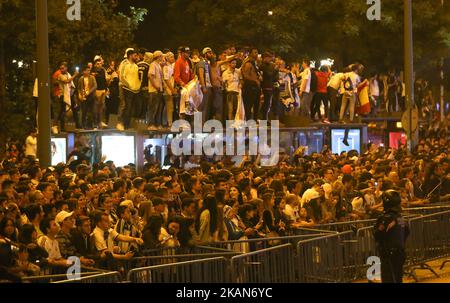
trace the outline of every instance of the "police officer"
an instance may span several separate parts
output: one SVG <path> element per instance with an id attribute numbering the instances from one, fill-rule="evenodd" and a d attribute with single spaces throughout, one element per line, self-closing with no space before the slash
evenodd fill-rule
<path id="1" fill-rule="evenodd" d="M 405 249 L 406 240 L 409 234 L 409 228 L 401 213 L 401 197 L 399 192 L 391 189 L 386 191 L 382 195 L 382 197 L 384 212 L 378 219 L 376 223 L 374 235 L 380 256 L 381 262 L 381 273 L 382 283 L 402 283 L 403 273 L 403 266 L 406 258 Z"/>

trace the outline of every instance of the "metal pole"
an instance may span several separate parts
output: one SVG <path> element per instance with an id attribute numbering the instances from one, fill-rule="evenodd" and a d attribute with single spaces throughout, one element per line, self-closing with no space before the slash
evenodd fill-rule
<path id="1" fill-rule="evenodd" d="M 445 105 L 444 98 L 444 59 L 445 58 L 441 57 L 440 62 L 440 78 L 441 82 L 440 87 L 440 114 L 441 122 L 444 122 L 445 117 L 444 106 Z M 441 0 L 441 4 L 442 12 L 444 9 L 444 0 Z"/>
<path id="2" fill-rule="evenodd" d="M 413 43 L 412 20 L 412 0 L 404 0 L 404 45 L 405 67 L 405 95 L 407 107 L 407 110 L 409 114 L 409 123 L 407 134 L 407 142 L 408 150 L 410 153 L 413 151 L 415 144 L 415 134 L 413 134 L 412 125 L 412 111 L 414 107 L 414 99 L 413 76 Z"/>
<path id="3" fill-rule="evenodd" d="M 47 167 L 51 165 L 51 127 L 50 104 L 49 54 L 48 31 L 47 0 L 36 0 L 37 49 L 37 65 L 38 87 L 38 156 L 41 167 Z"/>

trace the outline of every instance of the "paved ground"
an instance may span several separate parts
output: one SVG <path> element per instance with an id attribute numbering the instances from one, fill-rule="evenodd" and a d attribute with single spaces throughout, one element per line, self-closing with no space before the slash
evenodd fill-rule
<path id="1" fill-rule="evenodd" d="M 416 274 L 419 280 L 418 284 L 419 283 L 450 283 L 450 262 L 446 263 L 445 267 L 441 271 L 440 267 L 445 259 L 434 261 L 428 263 L 436 272 L 439 276 L 439 278 L 432 273 L 428 270 L 416 270 Z M 412 279 L 408 278 L 404 282 L 411 283 L 417 283 Z"/>
<path id="2" fill-rule="evenodd" d="M 440 259 L 435 261 L 430 262 L 426 263 L 440 276 L 436 277 L 430 270 L 420 269 L 416 269 L 415 273 L 419 281 L 417 282 L 411 277 L 406 274 L 404 278 L 404 283 L 444 283 L 450 283 L 450 262 L 447 263 L 441 271 L 440 267 L 445 259 Z M 367 281 L 355 281 L 355 283 L 367 283 Z"/>

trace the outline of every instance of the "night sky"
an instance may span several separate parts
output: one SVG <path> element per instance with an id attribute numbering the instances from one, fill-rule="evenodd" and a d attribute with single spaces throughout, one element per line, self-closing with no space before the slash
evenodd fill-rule
<path id="1" fill-rule="evenodd" d="M 135 35 L 135 42 L 138 46 L 147 48 L 148 50 L 163 49 L 169 46 L 165 42 L 169 34 L 168 23 L 166 19 L 166 15 L 168 7 L 168 0 L 119 0 L 119 9 L 124 12 L 128 12 L 130 6 L 138 7 L 147 9 L 148 13 L 145 17 L 144 22 L 140 23 L 139 27 Z"/>

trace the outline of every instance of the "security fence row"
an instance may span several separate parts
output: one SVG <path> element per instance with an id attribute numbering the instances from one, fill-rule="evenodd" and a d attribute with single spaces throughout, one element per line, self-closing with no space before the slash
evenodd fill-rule
<path id="1" fill-rule="evenodd" d="M 368 274 L 378 254 L 373 234 L 373 220 L 327 224 L 322 231 L 320 228 L 294 236 L 265 239 L 252 239 L 215 243 L 216 247 L 200 247 L 192 248 L 188 251 L 167 249 L 164 253 L 160 251 L 147 252 L 147 256 L 131 259 L 123 272 L 94 273 L 83 276 L 75 282 L 87 283 L 94 282 L 170 283 L 273 283 L 348 282 L 368 278 Z M 426 262 L 438 259 L 450 257 L 450 210 L 435 212 L 443 208 L 436 209 L 432 214 L 425 214 L 432 210 L 428 208 L 423 212 L 408 216 L 410 234 L 406 248 L 407 253 L 406 272 L 415 278 L 415 270 L 419 268 L 431 269 Z M 246 253 L 232 249 L 243 245 L 259 249 Z M 61 284 L 72 281 L 60 281 Z"/>

